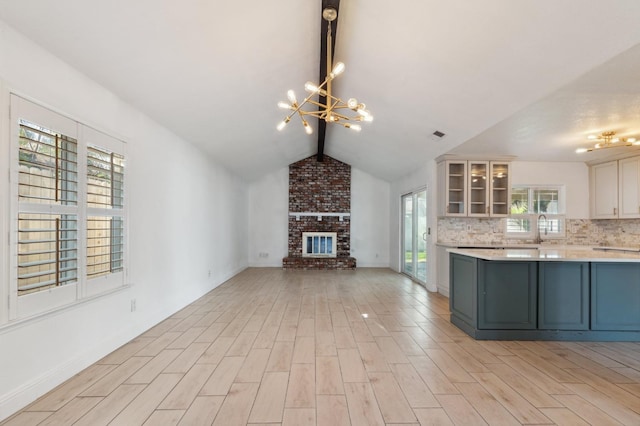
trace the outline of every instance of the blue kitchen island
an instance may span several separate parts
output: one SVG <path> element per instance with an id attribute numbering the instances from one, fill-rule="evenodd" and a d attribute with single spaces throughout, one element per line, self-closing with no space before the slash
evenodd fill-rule
<path id="1" fill-rule="evenodd" d="M 474 338 L 485 340 L 557 340 L 606 341 L 640 341 L 640 252 L 616 249 L 587 248 L 542 248 L 538 249 L 450 249 L 450 300 L 451 322 Z"/>

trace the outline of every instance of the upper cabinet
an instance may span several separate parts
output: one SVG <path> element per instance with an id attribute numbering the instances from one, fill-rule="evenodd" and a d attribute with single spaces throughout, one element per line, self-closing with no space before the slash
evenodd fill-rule
<path id="1" fill-rule="evenodd" d="M 490 164 L 491 187 L 490 198 L 490 215 L 495 217 L 506 216 L 510 213 L 511 185 L 509 162 L 491 162 Z"/>
<path id="2" fill-rule="evenodd" d="M 468 216 L 473 217 L 486 217 L 489 213 L 489 161 L 468 161 L 468 187 L 469 191 Z"/>
<path id="3" fill-rule="evenodd" d="M 467 216 L 467 211 L 466 207 L 467 199 L 466 195 L 467 189 L 467 161 L 444 161 L 438 164 L 439 188 L 440 199 L 438 205 L 439 216 Z"/>
<path id="4" fill-rule="evenodd" d="M 438 216 L 499 217 L 508 215 L 510 198 L 510 182 L 509 163 L 496 161 L 446 160 L 438 163 L 439 194 L 438 211 Z"/>
<path id="5" fill-rule="evenodd" d="M 593 165 L 590 168 L 590 215 L 592 219 L 636 218 L 640 218 L 640 157 L 633 157 L 625 159 Z"/>
<path id="6" fill-rule="evenodd" d="M 640 157 L 634 157 L 618 161 L 618 190 L 619 218 L 640 218 Z"/>

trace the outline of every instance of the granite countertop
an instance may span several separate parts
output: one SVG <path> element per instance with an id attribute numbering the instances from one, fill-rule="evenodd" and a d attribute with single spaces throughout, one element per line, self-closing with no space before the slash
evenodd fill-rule
<path id="1" fill-rule="evenodd" d="M 498 249 L 494 248 L 467 249 L 449 248 L 447 252 L 454 253 L 486 260 L 515 261 L 557 261 L 590 262 L 640 262 L 640 249 L 634 248 L 610 247 L 579 247 L 565 246 L 563 247 L 513 248 Z"/>
<path id="2" fill-rule="evenodd" d="M 440 247 L 453 248 L 478 248 L 499 249 L 514 248 L 518 249 L 525 248 L 538 248 L 539 245 L 532 243 L 517 243 L 513 244 L 495 243 L 469 243 L 445 242 L 436 242 L 435 245 Z"/>

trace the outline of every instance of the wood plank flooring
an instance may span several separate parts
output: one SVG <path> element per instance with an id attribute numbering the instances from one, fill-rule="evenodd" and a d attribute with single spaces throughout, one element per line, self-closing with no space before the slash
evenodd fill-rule
<path id="1" fill-rule="evenodd" d="M 120 348 L 8 419 L 3 425 L 319 425 L 532 425 L 640 425 L 640 343 L 475 341 L 449 323 L 448 300 L 387 269 L 359 269 L 355 271 L 294 272 L 271 268 L 252 268 L 245 271 Z"/>

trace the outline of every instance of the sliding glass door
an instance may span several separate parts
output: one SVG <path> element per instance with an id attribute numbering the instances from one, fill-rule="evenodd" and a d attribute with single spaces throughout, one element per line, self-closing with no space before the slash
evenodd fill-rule
<path id="1" fill-rule="evenodd" d="M 402 211 L 402 272 L 423 283 L 426 284 L 427 270 L 427 236 L 426 189 L 422 189 L 415 192 L 406 194 L 401 197 Z"/>

